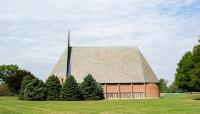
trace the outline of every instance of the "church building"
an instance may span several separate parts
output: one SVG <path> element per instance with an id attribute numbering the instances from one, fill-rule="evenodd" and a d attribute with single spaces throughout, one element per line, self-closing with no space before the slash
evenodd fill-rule
<path id="1" fill-rule="evenodd" d="M 58 76 L 62 84 L 69 74 L 74 76 L 78 83 L 82 82 L 84 77 L 88 74 L 91 74 L 95 78 L 97 82 L 101 83 L 104 90 L 105 99 L 143 99 L 160 98 L 160 89 L 158 80 L 156 76 L 148 63 L 140 51 L 137 47 L 74 47 L 70 46 L 70 42 L 68 37 L 68 45 L 61 56 L 54 68 L 51 74 Z"/>

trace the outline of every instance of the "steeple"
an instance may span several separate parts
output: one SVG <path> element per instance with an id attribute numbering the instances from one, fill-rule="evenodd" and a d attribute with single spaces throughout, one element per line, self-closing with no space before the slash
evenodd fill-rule
<path id="1" fill-rule="evenodd" d="M 72 47 L 70 45 L 70 29 L 68 32 L 68 40 L 67 53 L 67 66 L 66 77 L 71 74 L 71 61 L 70 63 L 71 55 Z"/>
<path id="2" fill-rule="evenodd" d="M 68 47 L 70 47 L 70 28 L 68 31 Z"/>

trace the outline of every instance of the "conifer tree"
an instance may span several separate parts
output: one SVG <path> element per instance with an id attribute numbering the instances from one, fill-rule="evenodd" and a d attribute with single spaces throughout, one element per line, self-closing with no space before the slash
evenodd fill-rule
<path id="1" fill-rule="evenodd" d="M 42 80 L 40 80 L 36 78 L 37 79 L 32 79 L 30 83 L 27 84 L 24 91 L 24 95 L 23 99 L 28 100 L 46 100 L 46 88 Z"/>
<path id="2" fill-rule="evenodd" d="M 50 76 L 49 76 L 45 84 L 47 91 L 47 100 L 58 100 L 60 98 L 61 86 L 60 82 L 57 76 L 52 75 Z"/>
<path id="3" fill-rule="evenodd" d="M 71 75 L 67 77 L 61 91 L 61 95 L 63 100 L 69 100 L 71 101 L 74 100 L 72 101 L 76 100 L 80 100 L 81 98 L 81 96 L 78 85 L 76 81 L 73 76 L 71 76 Z"/>
<path id="4" fill-rule="evenodd" d="M 93 79 L 92 75 L 88 74 L 84 79 L 80 86 L 81 93 L 84 98 L 84 99 L 89 100 L 95 100 L 104 99 L 103 92 L 103 90 L 100 84 L 98 84 L 94 78 Z"/>
<path id="5" fill-rule="evenodd" d="M 32 76 L 27 76 L 25 77 L 24 77 L 21 83 L 21 88 L 19 92 L 19 99 L 21 99 L 21 101 L 24 97 L 24 91 L 27 85 L 27 84 L 31 82 L 33 78 Z"/>

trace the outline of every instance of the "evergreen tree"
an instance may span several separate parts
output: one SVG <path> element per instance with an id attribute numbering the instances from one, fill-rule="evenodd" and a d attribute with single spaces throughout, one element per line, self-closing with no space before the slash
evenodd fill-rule
<path id="1" fill-rule="evenodd" d="M 97 83 L 97 90 L 96 88 L 97 92 L 96 90 L 97 95 L 95 99 L 98 100 L 104 99 L 104 92 L 102 87 L 100 83 Z"/>
<path id="2" fill-rule="evenodd" d="M 24 97 L 24 91 L 27 85 L 32 81 L 33 77 L 29 76 L 28 76 L 24 77 L 24 78 L 21 83 L 21 88 L 19 92 L 19 99 L 23 99 Z"/>
<path id="3" fill-rule="evenodd" d="M 50 76 L 49 76 L 45 84 L 47 91 L 47 100 L 58 100 L 60 98 L 61 86 L 60 82 L 57 76 L 52 75 Z"/>
<path id="4" fill-rule="evenodd" d="M 81 98 L 81 96 L 78 85 L 76 81 L 73 76 L 72 77 L 71 75 L 67 77 L 61 91 L 61 95 L 64 101 L 65 100 L 72 100 L 70 101 L 75 100 L 80 100 Z"/>
<path id="5" fill-rule="evenodd" d="M 36 78 L 37 79 L 32 79 L 31 82 L 26 85 L 24 92 L 24 97 L 22 97 L 26 100 L 45 100 L 46 98 L 46 88 L 42 80 L 40 80 Z"/>
<path id="6" fill-rule="evenodd" d="M 94 78 L 93 79 L 92 75 L 88 74 L 84 79 L 80 86 L 81 92 L 84 98 L 84 99 L 89 100 L 93 100 L 104 99 L 103 92 L 103 90 L 100 84 L 98 84 Z"/>

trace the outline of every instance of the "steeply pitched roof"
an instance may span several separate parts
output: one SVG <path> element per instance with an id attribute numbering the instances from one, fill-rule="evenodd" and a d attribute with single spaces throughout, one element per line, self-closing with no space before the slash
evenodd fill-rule
<path id="1" fill-rule="evenodd" d="M 87 74 L 91 74 L 98 82 L 103 83 L 129 83 L 134 82 L 132 83 L 154 82 L 158 83 L 158 80 L 155 75 L 154 73 L 141 53 L 138 48 L 132 47 L 119 47 L 121 48 L 113 47 L 72 47 L 71 56 L 70 67 L 71 65 L 71 73 L 75 78 L 80 83 Z M 52 72 L 52 74 L 54 74 L 65 79 L 67 66 L 67 54 L 67 49 L 66 49 Z"/>
<path id="2" fill-rule="evenodd" d="M 51 75 L 55 75 L 59 77 L 60 78 L 61 78 L 65 79 L 67 72 L 67 53 L 68 49 L 66 48 L 60 57 L 57 63 L 51 73 Z"/>

